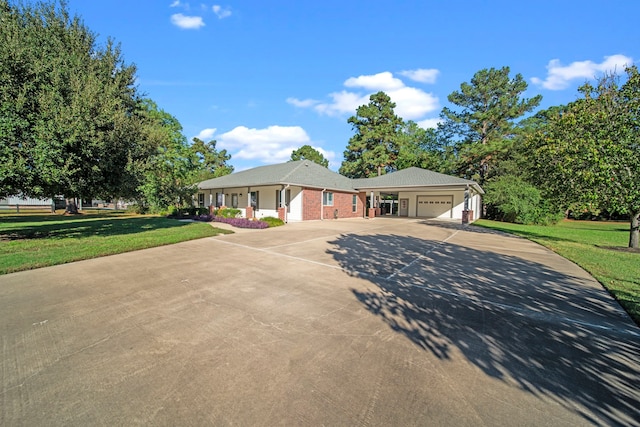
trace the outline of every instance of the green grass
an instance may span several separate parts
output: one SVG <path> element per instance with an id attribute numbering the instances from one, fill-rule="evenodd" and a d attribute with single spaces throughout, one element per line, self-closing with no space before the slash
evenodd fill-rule
<path id="1" fill-rule="evenodd" d="M 539 226 L 515 224 L 484 220 L 474 222 L 475 225 L 519 235 L 542 245 L 579 265 L 600 282 L 640 326 L 640 252 L 627 251 L 629 235 L 629 224 L 621 222 L 581 221 L 562 221 L 552 226 Z"/>
<path id="2" fill-rule="evenodd" d="M 57 214 L 0 214 L 0 274 L 8 273 L 54 265 L 181 242 L 231 232 L 213 227 L 209 223 L 195 222 L 183 222 L 162 217 L 134 215 L 120 212 L 100 212 L 71 216 Z"/>

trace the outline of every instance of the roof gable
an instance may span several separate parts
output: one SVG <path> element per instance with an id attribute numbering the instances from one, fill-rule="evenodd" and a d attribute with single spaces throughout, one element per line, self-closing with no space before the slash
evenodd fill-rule
<path id="1" fill-rule="evenodd" d="M 200 182 L 197 188 L 204 189 L 211 189 L 267 185 L 291 185 L 347 191 L 355 191 L 350 179 L 308 160 L 301 160 L 272 165 L 261 166 Z"/>

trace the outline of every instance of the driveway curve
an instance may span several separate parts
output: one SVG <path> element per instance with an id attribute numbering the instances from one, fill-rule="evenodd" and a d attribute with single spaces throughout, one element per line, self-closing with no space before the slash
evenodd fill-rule
<path id="1" fill-rule="evenodd" d="M 0 276 L 1 358 L 0 425 L 403 425 L 640 425 L 640 331 L 600 285 L 576 265 L 527 240 L 471 226 L 412 219 L 375 218 L 294 223 L 273 229 L 255 230 L 52 267 Z"/>

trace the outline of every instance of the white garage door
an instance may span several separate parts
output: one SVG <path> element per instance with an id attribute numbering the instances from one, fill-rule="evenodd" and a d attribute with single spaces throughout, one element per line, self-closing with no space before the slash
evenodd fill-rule
<path id="1" fill-rule="evenodd" d="M 453 195 L 447 196 L 417 196 L 417 217 L 423 217 L 432 218 L 444 216 L 445 217 L 450 218 L 452 213 L 453 199 Z"/>

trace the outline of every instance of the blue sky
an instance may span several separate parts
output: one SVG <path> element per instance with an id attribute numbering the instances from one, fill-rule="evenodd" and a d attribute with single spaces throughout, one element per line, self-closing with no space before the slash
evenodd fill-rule
<path id="1" fill-rule="evenodd" d="M 103 44 L 109 36 L 121 44 L 126 63 L 136 63 L 139 89 L 180 121 L 189 142 L 195 135 L 206 141 L 214 139 L 233 156 L 230 162 L 237 170 L 289 160 L 292 150 L 308 143 L 323 153 L 334 170 L 339 167 L 349 139 L 355 133 L 347 121 L 359 105 L 367 104 L 369 95 L 383 89 L 397 105 L 396 114 L 426 126 L 433 126 L 443 106 L 450 106 L 446 97 L 483 68 L 510 66 L 512 75 L 520 72 L 530 86 L 525 96 L 543 95 L 542 108 L 575 101 L 579 85 L 610 70 L 623 71 L 624 65 L 640 61 L 640 37 L 636 29 L 640 2 L 633 0 L 607 2 L 587 0 L 523 1 L 476 0 L 322 1 L 247 0 L 243 1 L 105 0 L 68 0 L 70 13 L 79 15 Z"/>

